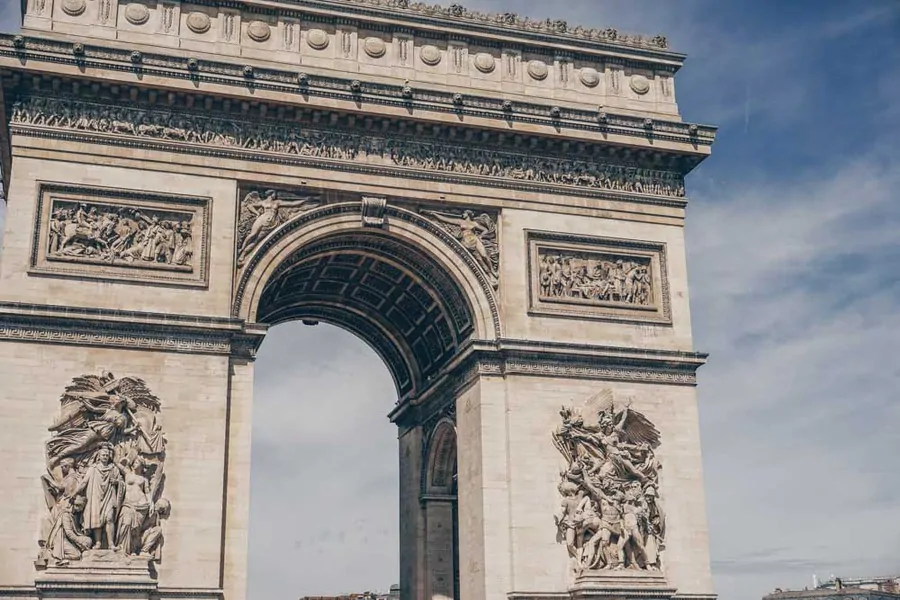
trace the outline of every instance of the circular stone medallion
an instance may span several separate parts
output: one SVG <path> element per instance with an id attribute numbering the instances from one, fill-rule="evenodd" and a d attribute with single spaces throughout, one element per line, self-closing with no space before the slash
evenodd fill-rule
<path id="1" fill-rule="evenodd" d="M 251 39 L 257 42 L 263 42 L 269 39 L 271 33 L 269 25 L 262 21 L 253 21 L 248 24 L 247 33 Z"/>
<path id="2" fill-rule="evenodd" d="M 211 22 L 210 18 L 206 13 L 200 12 L 191 12 L 186 19 L 186 24 L 189 29 L 195 33 L 200 34 L 206 33 L 211 28 Z"/>
<path id="3" fill-rule="evenodd" d="M 368 37 L 364 43 L 364 49 L 367 55 L 373 58 L 379 58 L 385 55 L 386 51 L 386 44 L 381 38 L 375 37 Z"/>
<path id="4" fill-rule="evenodd" d="M 77 16 L 81 14 L 85 11 L 86 5 L 85 0 L 63 0 L 62 4 L 62 8 L 65 13 L 72 16 Z"/>
<path id="5" fill-rule="evenodd" d="M 646 94 L 650 89 L 650 82 L 645 76 L 641 75 L 633 75 L 630 80 L 630 86 L 633 91 L 637 94 L 642 95 Z"/>
<path id="6" fill-rule="evenodd" d="M 483 73 L 491 73 L 495 68 L 495 59 L 490 53 L 477 53 L 474 59 L 474 64 L 477 69 Z"/>
<path id="7" fill-rule="evenodd" d="M 537 60 L 533 60 L 528 63 L 527 70 L 530 76 L 534 79 L 539 81 L 546 79 L 549 73 L 549 70 L 547 66 L 544 62 Z"/>
<path id="8" fill-rule="evenodd" d="M 327 33 L 320 29 L 311 29 L 307 35 L 307 42 L 310 47 L 317 50 L 324 50 L 329 44 L 329 38 Z"/>
<path id="9" fill-rule="evenodd" d="M 437 47 L 430 45 L 426 45 L 421 48 L 420 55 L 422 62 L 430 66 L 434 66 L 440 63 L 441 59 L 441 52 Z"/>
<path id="10" fill-rule="evenodd" d="M 580 78 L 583 84 L 587 87 L 591 88 L 595 87 L 599 84 L 600 80 L 600 76 L 597 70 L 590 68 L 583 68 L 580 74 Z"/>
<path id="11" fill-rule="evenodd" d="M 135 2 L 137 3 L 131 3 L 126 6 L 124 13 L 127 21 L 135 25 L 141 25 L 147 22 L 150 16 L 150 11 L 144 4 Z"/>

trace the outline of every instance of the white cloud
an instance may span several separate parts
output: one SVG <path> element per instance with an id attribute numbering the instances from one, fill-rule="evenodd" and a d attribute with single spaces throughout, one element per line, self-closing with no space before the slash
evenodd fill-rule
<path id="1" fill-rule="evenodd" d="M 688 232 L 697 347 L 713 352 L 710 364 L 701 372 L 702 426 L 714 564 L 719 592 L 724 599 L 751 600 L 777 587 L 808 585 L 813 572 L 825 577 L 833 571 L 849 576 L 895 571 L 900 542 L 900 474 L 893 455 L 900 446 L 900 412 L 895 401 L 900 372 L 893 350 L 900 327 L 900 283 L 895 266 L 900 256 L 895 234 L 900 228 L 900 210 L 895 201 L 900 178 L 900 160 L 876 151 L 827 174 L 815 169 L 789 180 L 734 182 L 731 186 L 703 185 L 690 214 Z"/>
<path id="2" fill-rule="evenodd" d="M 693 176 L 687 233 L 697 350 L 712 352 L 710 364 L 701 370 L 701 414 L 714 572 L 720 597 L 729 600 L 756 600 L 775 587 L 810 585 L 812 573 L 854 575 L 900 571 L 900 470 L 895 457 L 900 444 L 900 368 L 895 349 L 900 324 L 899 161 L 895 154 L 899 119 L 900 73 L 885 56 L 885 71 L 865 95 L 865 114 L 846 112 L 846 118 L 869 119 L 880 130 L 862 156 L 842 156 L 840 139 L 813 151 L 814 157 L 801 172 L 765 172 L 755 160 L 737 169 L 714 158 Z M 398 570 L 397 440 L 395 427 L 385 419 L 396 399 L 392 381 L 377 355 L 352 335 L 325 325 L 311 329 L 296 323 L 275 327 L 262 347 L 256 369 L 251 530 L 250 598 L 274 599 L 377 588 L 396 582 Z M 838 19 L 812 21 L 807 28 L 759 31 L 724 27 L 710 15 L 725 5 L 705 0 L 666 2 L 643 0 L 575 0 L 551 7 L 536 0 L 480 0 L 472 8 L 513 11 L 636 32 L 669 35 L 673 49 L 690 54 L 678 84 L 685 117 L 724 126 L 723 143 L 749 119 L 763 118 L 769 125 L 794 123 L 814 101 L 816 73 L 800 69 L 814 48 L 834 44 L 847 35 L 897 18 L 895 4 L 877 3 Z M 0 30 L 19 27 L 16 0 L 0 1 Z M 797 139 L 779 139 L 773 127 L 771 143 L 801 146 L 823 138 L 813 129 Z M 717 176 L 721 167 L 734 173 L 727 180 Z M 0 202 L 0 237 L 6 207 Z"/>

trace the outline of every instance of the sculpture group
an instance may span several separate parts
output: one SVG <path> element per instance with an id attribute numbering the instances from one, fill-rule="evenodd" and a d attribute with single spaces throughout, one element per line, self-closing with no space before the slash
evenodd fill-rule
<path id="1" fill-rule="evenodd" d="M 47 250 L 48 257 L 65 258 L 116 265 L 133 264 L 191 268 L 194 250 L 192 231 L 192 215 L 172 213 L 167 211 L 137 210 L 131 207 L 110 204 L 84 203 L 56 200 L 53 205 L 48 229 Z"/>
<path id="2" fill-rule="evenodd" d="M 661 569 L 661 554 L 664 549 L 665 519 L 659 496 L 659 465 L 654 452 L 660 442 L 660 433 L 646 417 L 629 406 L 617 410 L 609 394 L 600 405 L 596 424 L 587 424 L 582 416 L 572 409 L 564 407 L 560 412 L 563 422 L 553 434 L 553 443 L 567 462 L 558 488 L 563 498 L 555 516 L 559 541 L 565 543 L 578 573 L 589 570 L 636 570 L 657 571 Z"/>
<path id="3" fill-rule="evenodd" d="M 39 540 L 38 567 L 65 566 L 82 559 L 87 552 L 102 551 L 124 559 L 135 555 L 159 562 L 163 543 L 163 521 L 170 515 L 171 505 L 162 495 L 165 478 L 165 439 L 160 421 L 160 403 L 142 380 L 131 377 L 116 378 L 110 373 L 76 377 L 61 397 L 61 415 L 49 429 L 53 435 L 46 444 L 47 470 L 41 477 L 47 509 Z"/>
<path id="4" fill-rule="evenodd" d="M 541 252 L 539 261 L 540 287 L 541 297 L 551 299 L 575 299 L 626 303 L 641 306 L 649 306 L 653 304 L 653 292 L 649 261 L 628 260 L 620 258 L 565 252 Z"/>

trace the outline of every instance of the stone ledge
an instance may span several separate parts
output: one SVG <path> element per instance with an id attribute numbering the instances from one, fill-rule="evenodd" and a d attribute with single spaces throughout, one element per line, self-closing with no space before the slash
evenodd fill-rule
<path id="1" fill-rule="evenodd" d="M 574 586 L 570 589 L 571 599 L 576 600 L 598 598 L 614 598 L 618 600 L 635 600 L 642 599 L 671 600 L 676 593 L 676 589 L 669 586 L 661 572 L 622 570 L 585 572 L 577 577 Z"/>
<path id="2" fill-rule="evenodd" d="M 226 355 L 252 359 L 264 336 L 267 328 L 263 325 L 244 325 L 240 320 L 112 310 L 0 302 L 0 341 L 64 344 L 201 354 Z"/>

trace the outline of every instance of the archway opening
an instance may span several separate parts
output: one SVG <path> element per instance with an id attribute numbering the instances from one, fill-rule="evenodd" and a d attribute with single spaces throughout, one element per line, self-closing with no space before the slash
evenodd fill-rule
<path id="1" fill-rule="evenodd" d="M 430 455 L 413 473 L 399 473 L 400 479 L 413 477 L 422 482 L 415 502 L 422 515 L 412 514 L 397 494 L 408 486 L 398 485 L 397 431 L 385 418 L 392 408 L 370 357 L 360 350 L 360 340 L 368 344 L 385 365 L 393 381 L 395 402 L 417 397 L 446 368 L 475 330 L 471 307 L 460 286 L 433 257 L 413 245 L 381 230 L 351 230 L 318 239 L 289 254 L 265 281 L 256 311 L 258 322 L 274 326 L 257 356 L 256 399 L 254 423 L 254 458 L 251 503 L 251 597 L 264 595 L 262 579 L 278 577 L 265 563 L 264 553 L 285 553 L 296 558 L 297 572 L 316 572 L 307 585 L 301 580 L 289 584 L 300 588 L 279 590 L 274 595 L 324 595 L 386 589 L 387 578 L 404 586 L 403 598 L 458 598 L 458 542 L 456 510 L 456 441 L 454 425 L 421 423 L 423 457 Z M 271 525 L 275 508 L 265 496 L 303 494 L 294 502 L 296 529 Z M 273 448 L 259 425 L 276 420 L 283 430 L 297 417 L 304 421 L 293 440 L 289 434 Z M 331 556 L 343 573 L 332 582 L 320 579 L 329 570 L 316 565 L 334 544 L 347 550 L 343 559 Z M 404 580 L 397 567 L 397 555 L 414 555 L 420 563 L 418 581 Z M 421 540 L 397 537 L 404 518 L 417 526 L 423 515 L 428 523 L 419 533 Z M 378 553 L 379 569 L 392 571 L 376 575 L 354 563 L 370 552 Z M 294 415 L 279 415 L 280 406 L 292 396 L 302 398 Z M 393 437 L 393 460 L 385 461 L 382 431 Z M 326 464 L 337 456 L 337 472 L 317 470 L 313 464 Z M 371 443 L 372 452 L 357 454 L 356 463 L 347 464 L 348 457 Z M 286 382 L 287 389 L 273 392 L 269 380 Z M 341 424 L 351 411 L 357 429 Z M 424 553 L 399 546 L 424 543 Z M 375 423 L 375 407 L 381 408 L 382 425 Z M 383 506 L 377 514 L 357 507 Z M 359 425 L 358 416 L 367 415 L 366 425 Z M 392 502 L 395 508 L 387 513 L 382 508 Z M 310 341 L 297 346 L 300 334 Z M 279 539 L 260 539 L 265 535 L 283 536 Z M 305 329 L 297 323 L 323 326 Z M 366 572 L 370 579 L 353 578 Z M 318 439 L 319 448 L 306 442 Z"/>
<path id="2" fill-rule="evenodd" d="M 471 308 L 456 282 L 433 258 L 410 244 L 379 231 L 341 233 L 327 236 L 300 249 L 283 261 L 265 284 L 257 310 L 257 321 L 271 325 L 296 320 L 331 323 L 355 333 L 372 347 L 382 358 L 393 376 L 400 399 L 420 393 L 456 355 L 460 347 L 471 335 L 474 327 Z"/>
<path id="3" fill-rule="evenodd" d="M 395 384 L 379 356 L 353 333 L 325 324 L 310 328 L 297 321 L 272 327 L 258 354 L 255 367 L 251 481 L 251 500 L 248 599 L 253 600 L 293 600 L 306 596 L 327 596 L 367 591 L 382 592 L 399 582 L 399 538 L 397 434 L 384 415 L 396 398 Z"/>

